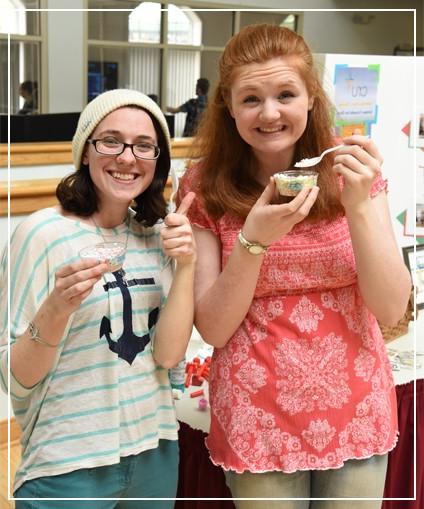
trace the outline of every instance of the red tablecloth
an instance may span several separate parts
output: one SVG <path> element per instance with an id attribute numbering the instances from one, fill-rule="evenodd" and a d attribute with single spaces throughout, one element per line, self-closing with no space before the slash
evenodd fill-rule
<path id="1" fill-rule="evenodd" d="M 390 452 L 384 495 L 385 498 L 414 498 L 414 382 L 396 386 L 398 405 L 399 433 L 399 441 L 394 450 Z M 416 383 L 416 455 L 416 500 L 385 500 L 381 509 L 424 509 L 424 379 L 419 379 Z"/>
<path id="2" fill-rule="evenodd" d="M 206 502 L 201 500 L 189 501 L 177 500 L 175 504 L 175 509 L 202 509 L 206 507 L 209 509 L 235 509 L 230 492 L 225 482 L 225 477 L 221 468 L 215 466 L 209 458 L 209 454 L 203 441 L 207 435 L 203 431 L 194 429 L 180 421 L 179 440 L 180 453 L 179 480 L 177 498 L 196 498 L 200 499 L 213 498 L 228 498 L 229 500 L 216 501 L 210 500 Z"/>

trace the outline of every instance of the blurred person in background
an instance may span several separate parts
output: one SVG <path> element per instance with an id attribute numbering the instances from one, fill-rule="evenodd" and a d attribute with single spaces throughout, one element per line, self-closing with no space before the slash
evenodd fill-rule
<path id="1" fill-rule="evenodd" d="M 189 100 L 178 107 L 168 107 L 167 111 L 174 114 L 182 112 L 186 114 L 186 118 L 183 133 L 183 137 L 190 137 L 194 135 L 202 115 L 207 106 L 209 86 L 209 80 L 205 78 L 198 78 L 196 85 L 196 97 Z"/>
<path id="2" fill-rule="evenodd" d="M 24 99 L 24 103 L 22 107 L 18 112 L 18 114 L 23 115 L 31 114 L 37 111 L 38 105 L 38 87 L 36 81 L 26 80 L 20 84 L 19 88 L 19 92 L 20 96 Z"/>

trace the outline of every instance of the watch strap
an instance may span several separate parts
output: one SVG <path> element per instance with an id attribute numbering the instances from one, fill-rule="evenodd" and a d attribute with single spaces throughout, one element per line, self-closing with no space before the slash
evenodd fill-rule
<path id="1" fill-rule="evenodd" d="M 242 230 L 240 230 L 238 234 L 238 239 L 241 245 L 251 254 L 257 255 L 265 253 L 269 246 L 266 246 L 258 242 L 252 241 L 247 240 L 244 236 Z"/>

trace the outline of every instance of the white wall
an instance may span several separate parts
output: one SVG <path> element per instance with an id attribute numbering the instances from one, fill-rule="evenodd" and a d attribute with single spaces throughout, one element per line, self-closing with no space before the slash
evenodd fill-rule
<path id="1" fill-rule="evenodd" d="M 84 42 L 84 12 L 48 12 L 47 28 L 48 32 L 47 56 L 48 74 L 48 113 L 80 112 L 86 103 L 84 91 L 86 79 L 86 70 Z M 84 0 L 48 0 L 48 8 L 63 9 L 76 9 L 84 7 Z"/>
<path id="2" fill-rule="evenodd" d="M 413 14 L 408 12 L 399 12 L 371 13 L 375 17 L 369 21 L 369 24 L 360 24 L 353 22 L 354 12 L 317 12 L 304 14 L 303 35 L 313 52 L 328 52 L 364 54 L 391 55 L 395 46 L 404 43 L 412 44 L 414 31 Z M 366 23 L 367 13 L 361 13 L 361 17 Z"/>
<path id="3" fill-rule="evenodd" d="M 369 50 L 372 44 L 374 53 L 381 53 L 382 48 L 387 55 L 387 47 L 393 47 L 392 41 L 395 34 L 400 34 L 396 43 L 411 43 L 413 39 L 412 16 L 405 13 L 373 12 L 375 19 L 368 25 L 357 25 L 352 22 L 352 13 L 328 12 L 323 13 L 305 12 L 303 18 L 303 27 L 302 34 L 315 52 L 323 52 L 328 53 L 336 51 L 357 54 L 364 53 L 364 49 Z M 231 5 L 241 8 L 272 8 L 292 11 L 306 9 L 351 9 L 359 11 L 363 9 L 417 9 L 417 46 L 424 46 L 424 36 L 422 28 L 424 24 L 424 3 L 420 0 L 295 0 L 265 0 L 259 4 L 258 0 L 232 0 Z M 226 0 L 214 0 L 215 4 L 229 5 Z M 407 40 L 400 35 L 405 29 L 410 35 Z M 209 0 L 197 0 L 199 6 Z M 174 2 L 182 4 L 183 0 Z"/>

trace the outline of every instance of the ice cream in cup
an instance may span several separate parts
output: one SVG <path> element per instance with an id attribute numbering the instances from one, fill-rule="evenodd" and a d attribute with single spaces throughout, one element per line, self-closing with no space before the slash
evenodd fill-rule
<path id="1" fill-rule="evenodd" d="M 109 265 L 109 271 L 112 272 L 119 270 L 122 266 L 125 258 L 126 248 L 125 244 L 120 242 L 104 242 L 88 246 L 82 249 L 79 254 L 82 259 L 96 259 L 100 261 L 106 261 Z"/>
<path id="2" fill-rule="evenodd" d="M 274 174 L 275 181 L 280 195 L 285 196 L 296 196 L 304 187 L 311 188 L 317 184 L 318 172 L 311 170 L 302 169 L 300 170 L 287 170 Z"/>

